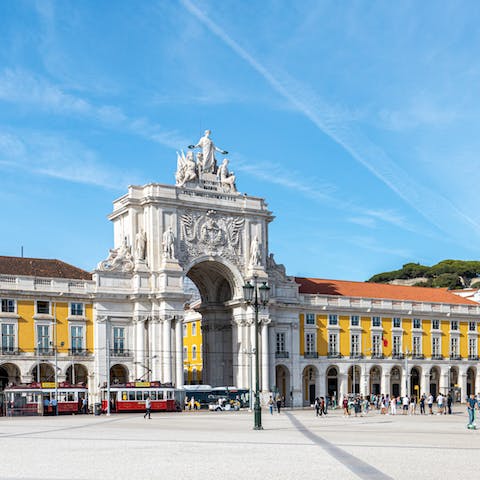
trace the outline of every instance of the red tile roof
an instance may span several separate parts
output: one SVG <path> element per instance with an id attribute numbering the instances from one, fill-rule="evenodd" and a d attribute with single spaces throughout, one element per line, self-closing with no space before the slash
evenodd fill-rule
<path id="1" fill-rule="evenodd" d="M 55 259 L 43 259 L 18 257 L 0 256 L 0 274 L 9 275 L 31 276 L 38 277 L 61 278 L 71 279 L 92 280 L 92 275 L 88 272 L 59 260 Z"/>
<path id="2" fill-rule="evenodd" d="M 295 277 L 296 283 L 300 284 L 300 293 L 305 294 L 316 294 L 377 299 L 402 300 L 411 301 L 455 304 L 478 305 L 478 303 L 456 295 L 443 288 L 431 288 L 404 286 L 376 283 L 333 280 L 311 278 Z"/>

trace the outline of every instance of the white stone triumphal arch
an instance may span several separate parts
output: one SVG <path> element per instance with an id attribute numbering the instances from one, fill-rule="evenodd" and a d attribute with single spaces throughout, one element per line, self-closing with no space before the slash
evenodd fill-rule
<path id="1" fill-rule="evenodd" d="M 106 260 L 100 262 L 94 274 L 96 285 L 96 351 L 107 353 L 96 357 L 99 386 L 106 382 L 113 366 L 123 367 L 130 380 L 153 379 L 181 386 L 183 382 L 183 343 L 182 322 L 188 297 L 184 288 L 185 277 L 190 278 L 198 288 L 202 300 L 198 310 L 202 317 L 203 382 L 212 385 L 234 385 L 247 389 L 249 381 L 249 360 L 254 344 L 254 312 L 243 300 L 243 285 L 255 276 L 261 281 L 269 281 L 272 299 L 269 306 L 260 312 L 261 332 L 260 355 L 262 391 L 268 391 L 275 381 L 274 338 L 271 329 L 277 315 L 280 322 L 282 313 L 276 314 L 278 297 L 290 297 L 293 302 L 298 295 L 298 287 L 291 278 L 286 277 L 284 268 L 276 264 L 268 249 L 268 227 L 273 218 L 264 199 L 237 192 L 235 175 L 229 171 L 227 158 L 218 166 L 215 152 L 228 153 L 216 147 L 207 130 L 197 145 L 191 145 L 186 153 L 177 153 L 176 185 L 152 184 L 128 187 L 128 193 L 114 202 L 113 212 L 109 217 L 114 227 L 114 246 Z M 294 312 L 286 314 L 291 316 L 290 322 L 296 318 Z"/>

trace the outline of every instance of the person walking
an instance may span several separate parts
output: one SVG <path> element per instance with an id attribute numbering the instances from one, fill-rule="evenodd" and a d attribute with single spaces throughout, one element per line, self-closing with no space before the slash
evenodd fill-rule
<path id="1" fill-rule="evenodd" d="M 316 397 L 315 399 L 314 406 L 316 413 L 317 418 L 320 414 L 321 416 L 320 409 L 320 401 L 319 397 Z"/>
<path id="2" fill-rule="evenodd" d="M 447 402 L 448 414 L 451 415 L 452 413 L 452 407 L 453 399 L 451 394 L 449 393 L 447 397 Z"/>
<path id="3" fill-rule="evenodd" d="M 88 412 L 88 401 L 86 396 L 84 396 L 82 400 L 82 410 L 83 414 L 87 414 Z"/>
<path id="4" fill-rule="evenodd" d="M 443 411 L 444 409 L 444 399 L 442 393 L 439 393 L 436 400 L 438 409 L 437 410 L 437 415 L 440 415 L 444 413 Z"/>
<path id="5" fill-rule="evenodd" d="M 344 415 L 344 416 L 348 416 L 350 415 L 348 405 L 348 399 L 346 395 L 343 398 L 342 404 Z"/>
<path id="6" fill-rule="evenodd" d="M 320 406 L 321 414 L 323 413 L 326 417 L 327 413 L 327 404 L 328 396 L 326 400 L 324 397 L 320 397 Z"/>
<path id="7" fill-rule="evenodd" d="M 410 398 L 409 413 L 409 415 L 415 415 L 416 413 L 417 401 L 417 397 L 414 395 L 413 394 Z"/>
<path id="8" fill-rule="evenodd" d="M 396 398 L 393 396 L 390 401 L 390 411 L 391 415 L 396 415 L 397 411 L 396 406 Z"/>
<path id="9" fill-rule="evenodd" d="M 274 404 L 272 396 L 270 396 L 268 403 L 269 410 L 271 415 L 273 415 L 273 412 Z"/>
<path id="10" fill-rule="evenodd" d="M 145 402 L 146 412 L 145 410 L 144 418 L 146 418 L 151 419 L 151 400 L 150 396 L 147 396 Z"/>
<path id="11" fill-rule="evenodd" d="M 467 426 L 467 428 L 472 428 L 474 427 L 475 415 L 475 409 L 478 409 L 478 404 L 477 399 L 476 399 L 474 394 L 471 394 L 469 398 L 467 398 L 467 410 L 469 417 L 469 422 Z"/>
<path id="12" fill-rule="evenodd" d="M 281 409 L 282 405 L 282 401 L 280 396 L 277 396 L 276 402 L 277 410 L 278 414 L 280 414 Z"/>
<path id="13" fill-rule="evenodd" d="M 430 393 L 427 399 L 427 402 L 429 410 L 429 414 L 432 415 L 433 415 L 433 395 Z"/>

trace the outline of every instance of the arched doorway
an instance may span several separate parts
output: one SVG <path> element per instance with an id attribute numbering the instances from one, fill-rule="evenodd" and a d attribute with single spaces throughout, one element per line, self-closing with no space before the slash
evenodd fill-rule
<path id="1" fill-rule="evenodd" d="M 467 385 L 466 384 L 467 391 L 466 393 L 468 397 L 471 394 L 475 394 L 476 390 L 475 380 L 476 374 L 476 369 L 473 367 L 469 367 L 467 370 L 467 377 L 466 379 Z"/>
<path id="2" fill-rule="evenodd" d="M 275 381 L 274 394 L 278 394 L 285 399 L 286 405 L 290 405 L 290 375 L 289 371 L 287 367 L 283 365 L 276 365 L 276 377 Z"/>
<path id="3" fill-rule="evenodd" d="M 0 366 L 0 391 L 5 389 L 6 386 L 10 384 L 20 384 L 20 370 L 17 365 L 10 363 L 5 363 Z"/>
<path id="4" fill-rule="evenodd" d="M 333 397 L 338 404 L 338 397 L 339 393 L 338 386 L 338 370 L 336 366 L 332 366 L 327 369 L 326 376 L 327 385 L 326 387 L 327 395 L 331 398 Z"/>
<path id="5" fill-rule="evenodd" d="M 314 404 L 317 395 L 316 388 L 316 381 L 318 374 L 316 367 L 312 366 L 308 366 L 304 368 L 302 378 L 303 376 L 303 393 L 304 405 L 310 405 Z"/>
<path id="6" fill-rule="evenodd" d="M 201 325 L 202 333 L 202 382 L 215 386 L 236 385 L 238 376 L 239 362 L 234 360 L 234 356 L 238 354 L 232 347 L 234 343 L 232 326 L 233 314 L 231 303 L 235 295 L 241 291 L 240 278 L 233 273 L 232 269 L 219 261 L 206 260 L 195 264 L 188 271 L 187 276 L 195 285 L 200 293 L 201 303 L 195 310 L 202 315 Z M 254 341 L 247 349 L 251 351 L 254 346 Z"/>
<path id="7" fill-rule="evenodd" d="M 110 383 L 111 385 L 120 384 L 124 384 L 128 382 L 128 370 L 124 365 L 116 364 L 117 365 L 113 365 L 110 369 Z"/>
<path id="8" fill-rule="evenodd" d="M 38 369 L 38 365 L 35 365 L 32 370 L 32 377 L 33 381 L 38 382 L 36 381 L 43 382 L 55 382 L 56 378 L 55 377 L 55 373 L 54 366 L 50 364 L 46 363 L 40 363 L 39 367 Z"/>
<path id="9" fill-rule="evenodd" d="M 373 366 L 370 370 L 370 381 L 369 390 L 371 394 L 373 394 L 377 395 L 381 393 L 381 368 L 378 366 Z"/>
<path id="10" fill-rule="evenodd" d="M 402 376 L 400 367 L 397 366 L 393 366 L 390 372 L 390 395 L 394 397 L 396 397 L 400 396 Z"/>
<path id="11" fill-rule="evenodd" d="M 349 367 L 348 374 L 348 393 L 358 394 L 360 391 L 361 370 L 360 366 L 356 365 Z"/>
<path id="12" fill-rule="evenodd" d="M 84 365 L 80 364 L 73 364 L 67 368 L 66 375 L 66 381 L 71 384 L 78 384 L 82 383 L 87 385 L 88 379 L 88 370 Z"/>
<path id="13" fill-rule="evenodd" d="M 440 370 L 439 367 L 432 367 L 430 371 L 430 390 L 431 396 L 432 394 L 434 398 L 438 395 L 439 391 Z"/>
<path id="14" fill-rule="evenodd" d="M 417 397 L 418 398 L 420 397 L 421 379 L 421 371 L 420 367 L 414 367 L 411 369 L 410 376 L 410 395 L 413 396 L 413 395 Z"/>

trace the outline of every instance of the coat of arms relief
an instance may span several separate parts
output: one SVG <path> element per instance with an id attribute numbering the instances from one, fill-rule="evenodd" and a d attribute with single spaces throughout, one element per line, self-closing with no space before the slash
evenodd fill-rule
<path id="1" fill-rule="evenodd" d="M 237 216 L 226 216 L 218 214 L 215 210 L 209 210 L 206 214 L 198 212 L 190 211 L 180 214 L 181 235 L 180 240 L 180 260 L 186 263 L 197 257 L 205 255 L 218 256 L 229 260 L 238 265 L 244 263 L 242 244 L 242 234 L 245 220 Z"/>

